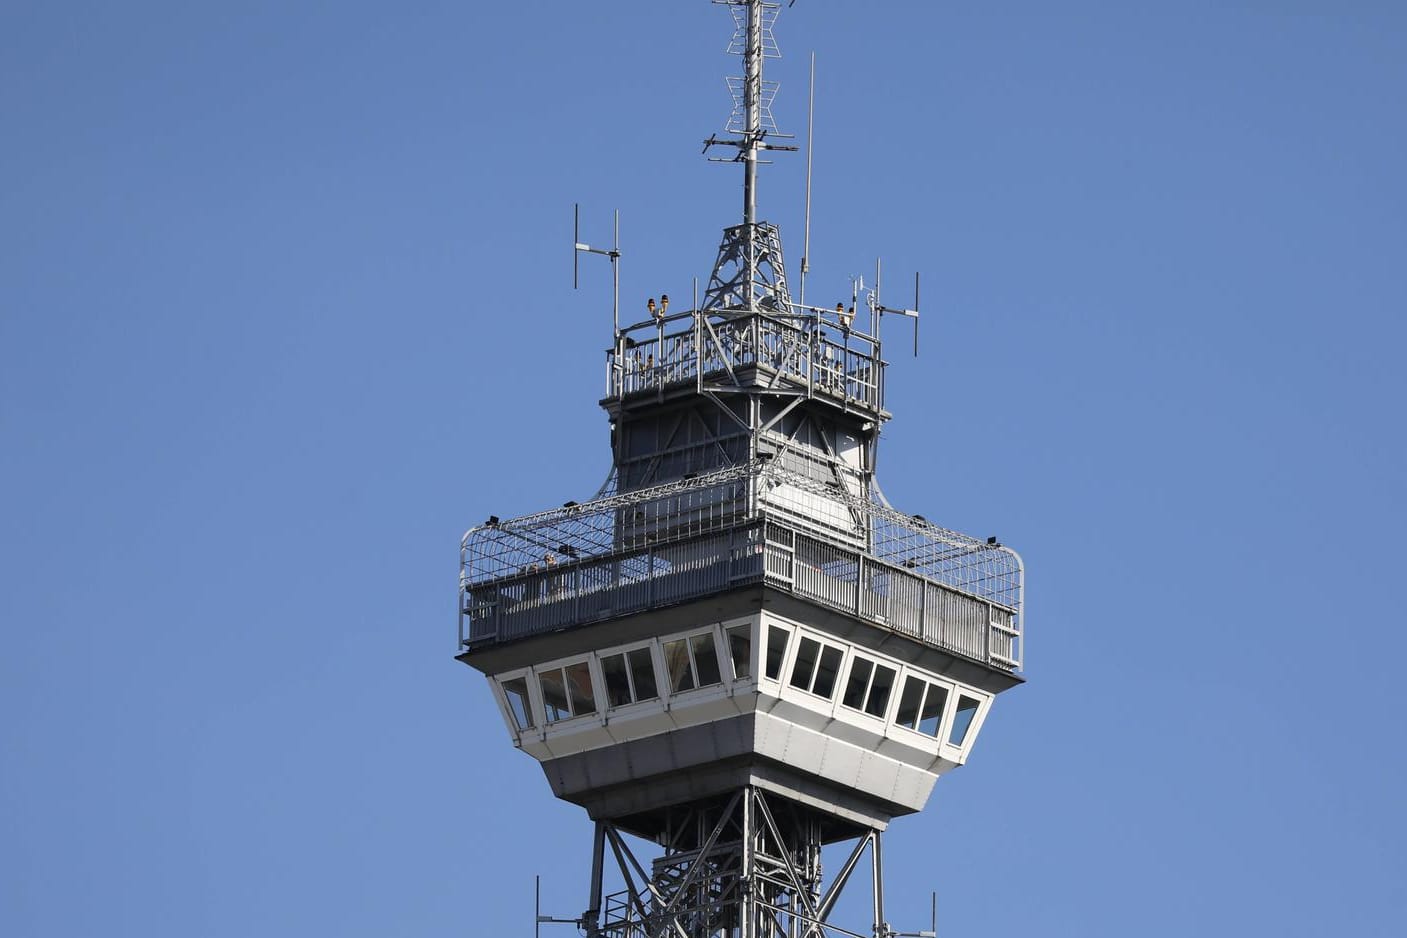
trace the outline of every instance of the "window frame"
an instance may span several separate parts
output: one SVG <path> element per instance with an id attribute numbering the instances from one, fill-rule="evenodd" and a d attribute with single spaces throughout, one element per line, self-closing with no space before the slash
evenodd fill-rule
<path id="1" fill-rule="evenodd" d="M 640 704 L 659 703 L 665 696 L 662 690 L 667 684 L 660 680 L 660 657 L 655 652 L 657 644 L 654 639 L 610 648 L 593 654 L 600 672 L 601 686 L 606 692 L 604 709 L 612 711 L 620 710 Z M 631 699 L 628 703 L 612 704 L 609 699 L 609 690 L 606 685 L 605 663 L 608 658 L 621 657 L 624 661 L 627 686 Z M 643 650 L 649 658 L 650 671 L 655 687 L 655 692 L 653 696 L 641 698 L 637 686 L 635 669 L 630 659 L 632 654 Z"/>
<path id="2" fill-rule="evenodd" d="M 957 684 L 929 677 L 927 674 L 904 668 L 899 685 L 899 702 L 896 706 L 890 725 L 939 744 L 948 744 L 944 730 L 948 728 L 951 710 L 960 691 Z M 910 680 L 916 681 L 923 685 L 923 690 L 917 701 L 913 727 L 899 722 L 899 709 L 902 705 L 904 693 Z M 936 688 L 945 694 L 943 706 L 938 714 L 935 733 L 931 735 L 922 729 L 923 715 L 931 691 Z"/>
<path id="3" fill-rule="evenodd" d="M 664 681 L 660 685 L 670 698 L 696 691 L 729 686 L 731 682 L 728 676 L 732 669 L 731 656 L 729 652 L 726 668 L 720 655 L 720 630 L 716 624 L 707 628 L 691 630 L 662 637 L 657 640 L 660 650 L 659 662 L 663 670 Z M 677 643 L 682 643 L 688 663 L 691 686 L 676 691 L 669 667 L 668 648 Z M 699 683 L 699 670 L 694 647 L 695 640 L 707 635 L 712 647 L 715 671 L 718 675 L 718 681 L 703 684 Z"/>
<path id="4" fill-rule="evenodd" d="M 847 675 L 846 661 L 849 656 L 847 646 L 825 640 L 811 633 L 797 630 L 795 647 L 790 657 L 790 668 L 784 667 L 785 680 L 780 682 L 785 689 L 798 690 L 831 704 L 837 703 L 842 687 L 842 675 Z M 796 660 L 803 642 L 814 642 L 818 648 L 806 686 L 800 686 L 795 683 Z M 839 656 L 829 696 L 818 693 L 815 689 L 822 672 L 822 667 L 827 651 L 838 652 Z"/>
<path id="5" fill-rule="evenodd" d="M 530 670 L 535 680 L 530 683 L 535 685 L 543 719 L 541 726 L 544 730 L 579 718 L 591 716 L 601 719 L 605 710 L 610 708 L 606 704 L 607 699 L 603 694 L 604 680 L 599 672 L 598 654 L 593 653 L 583 656 L 573 656 L 533 666 Z M 542 687 L 542 676 L 555 671 L 560 673 L 569 715 L 550 720 L 545 694 Z M 570 681 L 567 676 L 568 669 L 585 664 L 593 707 L 591 711 L 576 712 Z"/>
<path id="6" fill-rule="evenodd" d="M 755 618 L 739 621 L 735 621 L 731 624 L 725 623 L 719 625 L 727 655 L 730 678 L 731 682 L 749 682 L 757 680 L 759 644 L 757 634 L 760 619 Z M 748 672 L 740 675 L 737 670 L 737 660 L 733 653 L 732 636 L 736 632 L 741 632 L 748 637 L 748 652 L 745 663 Z"/>
<path id="7" fill-rule="evenodd" d="M 493 675 L 491 679 L 492 691 L 511 732 L 515 737 L 531 733 L 539 733 L 548 725 L 545 720 L 545 709 L 540 698 L 533 669 L 530 667 L 517 669 Z M 524 682 L 526 693 L 526 702 L 530 723 L 526 726 L 519 725 L 516 713 L 513 709 L 505 683 L 520 680 Z"/>
<path id="8" fill-rule="evenodd" d="M 782 686 L 786 685 L 790 662 L 799 643 L 797 637 L 800 630 L 790 624 L 786 625 L 773 621 L 765 621 L 766 628 L 764 632 L 765 636 L 760 644 L 758 657 L 760 665 L 759 680 L 764 679 Z M 780 631 L 785 634 L 782 644 L 782 649 L 777 665 L 777 675 L 773 676 L 769 673 L 770 657 L 772 646 L 772 630 Z"/>
<path id="9" fill-rule="evenodd" d="M 895 691 L 901 687 L 902 666 L 860 651 L 852 649 L 843 681 L 838 682 L 840 689 L 837 699 L 838 705 L 849 711 L 883 723 L 889 722 L 891 712 L 896 708 L 899 695 Z M 866 680 L 859 708 L 852 706 L 844 702 L 845 691 L 857 662 L 864 662 L 870 666 L 870 672 Z M 869 705 L 875 686 L 875 681 L 881 668 L 893 675 L 885 703 L 880 713 L 876 714 L 870 711 Z"/>
<path id="10" fill-rule="evenodd" d="M 969 751 L 979 733 L 993 699 L 991 695 L 978 693 L 972 688 L 964 686 L 957 688 L 953 699 L 950 703 L 951 718 L 945 721 L 948 730 L 943 737 L 943 744 L 964 753 Z M 975 700 L 978 704 L 969 722 L 962 740 L 955 743 L 951 741 L 951 735 L 955 722 L 958 703 L 962 697 Z"/>

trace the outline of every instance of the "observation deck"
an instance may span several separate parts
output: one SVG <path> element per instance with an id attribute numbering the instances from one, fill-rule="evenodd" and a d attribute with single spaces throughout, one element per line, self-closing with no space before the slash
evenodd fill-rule
<path id="1" fill-rule="evenodd" d="M 460 645 L 464 653 L 761 585 L 1012 676 L 1021 668 L 1023 571 L 1019 555 L 1005 546 L 968 537 L 791 471 L 772 460 L 755 460 L 707 474 L 599 498 L 507 521 L 494 519 L 467 532 L 461 546 Z"/>

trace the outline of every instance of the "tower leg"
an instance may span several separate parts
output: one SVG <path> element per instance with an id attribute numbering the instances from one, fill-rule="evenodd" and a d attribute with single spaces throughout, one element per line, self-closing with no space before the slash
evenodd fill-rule
<path id="1" fill-rule="evenodd" d="M 823 938 L 854 933 L 829 922 L 837 901 L 866 849 L 870 849 L 875 880 L 873 935 L 885 938 L 879 831 L 865 831 L 828 885 L 823 880 L 821 857 L 823 834 L 821 819 L 806 807 L 749 786 L 719 800 L 670 808 L 656 835 L 662 852 L 646 863 L 631 847 L 624 830 L 609 822 L 598 822 L 593 861 L 592 904 L 581 924 L 589 938 Z M 607 894 L 608 856 L 615 861 L 611 876 L 620 885 Z"/>

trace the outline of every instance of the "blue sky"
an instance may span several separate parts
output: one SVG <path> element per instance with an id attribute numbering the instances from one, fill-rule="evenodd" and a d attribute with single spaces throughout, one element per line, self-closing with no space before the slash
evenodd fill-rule
<path id="1" fill-rule="evenodd" d="M 537 765 L 511 748 L 482 678 L 453 661 L 458 537 L 470 524 L 590 496 L 608 469 L 607 421 L 597 407 L 610 322 L 606 265 L 588 263 L 571 291 L 570 206 L 582 202 L 585 239 L 603 242 L 621 210 L 625 306 L 707 277 L 721 228 L 740 218 L 739 172 L 701 159 L 699 142 L 727 119 L 728 16 L 704 1 L 606 4 L 8 4 L 0 17 L 0 490 L 3 494 L 0 707 L 0 931 L 15 936 L 528 935 L 534 872 L 557 915 L 584 908 L 590 827 L 579 809 L 553 801 Z M 1401 582 L 1407 286 L 1407 6 L 1385 2 L 842 4 L 801 0 L 778 24 L 781 129 L 804 136 L 807 53 L 818 53 L 811 300 L 831 303 L 880 256 L 892 285 L 924 272 L 924 352 L 915 361 L 894 341 L 880 481 L 897 507 L 1021 549 L 1028 565 L 1028 684 L 1001 699 L 970 762 L 887 837 L 890 920 L 918 929 L 936 887 L 947 935 L 1396 935 L 1406 912 L 1403 703 L 1387 672 L 1407 649 L 1394 589 Z M 784 155 L 762 173 L 760 215 L 781 225 L 793 278 L 801 247 L 802 158 Z"/>

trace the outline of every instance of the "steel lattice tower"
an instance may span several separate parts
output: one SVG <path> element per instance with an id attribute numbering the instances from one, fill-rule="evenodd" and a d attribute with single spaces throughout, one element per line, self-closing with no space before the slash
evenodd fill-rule
<path id="1" fill-rule="evenodd" d="M 614 470 L 596 498 L 508 521 L 494 517 L 467 532 L 462 545 L 459 659 L 486 674 L 516 746 L 540 761 L 555 795 L 584 807 L 595 822 L 589 906 L 575 923 L 591 938 L 785 938 L 861 934 L 832 922 L 836 901 L 861 865 L 870 867 L 874 937 L 894 936 L 883 909 L 882 833 L 893 818 L 921 810 L 938 776 L 966 761 L 996 694 L 1020 683 L 1023 571 L 1016 552 L 899 512 L 886 502 L 873 475 L 880 427 L 887 419 L 879 326 L 887 309 L 873 290 L 863 304 L 823 309 L 795 302 L 787 289 L 779 229 L 756 219 L 758 154 L 779 148 L 762 63 L 777 52 L 771 29 L 780 7 L 762 0 L 712 0 L 729 8 L 737 25 L 733 47 L 744 59 L 727 136 L 706 143 L 734 148 L 744 170 L 744 222 L 726 229 L 703 300 L 696 309 L 673 313 L 664 297 L 646 320 L 615 329 L 602 405 L 610 418 Z M 820 862 L 823 845 L 851 843 L 845 863 L 827 875 Z M 627 837 L 650 841 L 656 850 L 644 858 Z M 869 314 L 866 333 L 855 320 L 856 305 Z"/>

